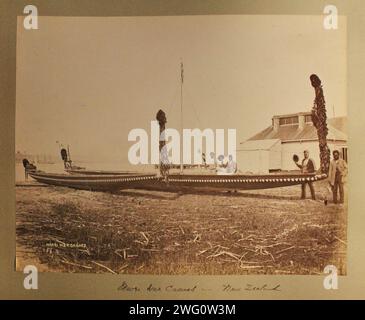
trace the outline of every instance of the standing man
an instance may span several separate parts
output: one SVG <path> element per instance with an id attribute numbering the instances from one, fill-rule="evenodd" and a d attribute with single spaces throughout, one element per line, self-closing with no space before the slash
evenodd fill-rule
<path id="1" fill-rule="evenodd" d="M 206 161 L 206 157 L 205 153 L 202 153 L 202 164 L 205 168 L 207 165 Z"/>
<path id="2" fill-rule="evenodd" d="M 309 151 L 305 149 L 304 154 L 304 159 L 302 160 L 302 164 L 298 164 L 298 160 L 294 160 L 296 165 L 300 168 L 302 173 L 313 173 L 316 171 L 315 166 L 313 159 L 309 158 Z M 315 194 L 313 183 L 310 181 L 307 182 L 304 182 L 301 186 L 301 199 L 305 199 L 306 197 L 306 184 L 308 184 L 310 189 L 312 201 L 316 199 Z"/>
<path id="3" fill-rule="evenodd" d="M 344 186 L 345 180 L 347 176 L 348 169 L 346 161 L 340 158 L 340 153 L 338 150 L 334 150 L 333 153 L 333 158 L 334 158 L 330 163 L 328 178 L 328 180 L 331 186 L 333 194 L 333 202 L 337 204 L 337 193 L 339 189 L 340 197 L 340 203 L 343 204 L 344 202 Z"/>
<path id="4" fill-rule="evenodd" d="M 217 161 L 216 156 L 214 152 L 210 152 L 211 153 L 209 155 L 211 159 L 210 162 L 211 163 L 213 164 L 209 166 L 213 168 L 210 169 L 216 171 L 217 167 Z"/>
<path id="5" fill-rule="evenodd" d="M 223 175 L 227 174 L 227 168 L 228 162 L 224 155 L 219 155 L 217 159 L 218 159 L 217 167 L 216 172 L 219 175 Z"/>
<path id="6" fill-rule="evenodd" d="M 231 155 L 229 155 L 229 158 L 227 166 L 227 173 L 231 174 L 235 174 L 237 171 L 237 163 L 233 160 L 233 156 Z"/>

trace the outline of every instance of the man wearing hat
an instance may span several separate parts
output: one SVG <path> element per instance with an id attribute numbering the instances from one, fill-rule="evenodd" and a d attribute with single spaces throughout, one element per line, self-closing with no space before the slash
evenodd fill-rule
<path id="1" fill-rule="evenodd" d="M 337 203 L 337 196 L 338 190 L 340 195 L 340 204 L 344 203 L 344 186 L 345 180 L 347 176 L 348 169 L 346 161 L 340 158 L 340 152 L 337 150 L 333 150 L 333 159 L 330 163 L 328 178 L 328 180 L 331 186 L 333 194 L 333 203 Z"/>
<path id="2" fill-rule="evenodd" d="M 309 151 L 305 149 L 304 153 L 304 157 L 301 164 L 298 163 L 298 156 L 294 157 L 295 164 L 300 168 L 302 173 L 313 173 L 316 171 L 315 166 L 313 159 L 309 158 Z M 305 199 L 306 197 L 306 184 L 308 184 L 310 189 L 312 199 L 314 200 L 316 199 L 315 194 L 313 183 L 310 181 L 306 182 L 305 181 L 302 185 L 301 199 Z"/>

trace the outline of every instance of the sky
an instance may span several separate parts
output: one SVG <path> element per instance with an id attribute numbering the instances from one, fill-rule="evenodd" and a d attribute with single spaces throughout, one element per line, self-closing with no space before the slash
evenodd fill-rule
<path id="1" fill-rule="evenodd" d="M 17 51 L 16 115 L 16 150 L 37 154 L 41 153 L 58 155 L 58 141 L 65 145 L 69 144 L 74 158 L 122 162 L 127 161 L 128 150 L 133 143 L 128 141 L 128 133 L 135 128 L 143 128 L 149 132 L 150 124 L 161 107 L 167 114 L 167 127 L 179 129 L 180 123 L 180 61 L 184 62 L 183 107 L 183 128 L 237 129 L 237 143 L 244 141 L 270 125 L 273 115 L 310 111 L 315 97 L 308 77 L 315 72 L 322 81 L 329 117 L 346 115 L 346 19 L 340 16 L 338 30 L 324 30 L 323 25 L 323 16 L 263 16 L 225 15 L 220 16 L 115 17 L 39 17 L 39 30 L 24 30 L 22 18 L 18 18 Z"/>

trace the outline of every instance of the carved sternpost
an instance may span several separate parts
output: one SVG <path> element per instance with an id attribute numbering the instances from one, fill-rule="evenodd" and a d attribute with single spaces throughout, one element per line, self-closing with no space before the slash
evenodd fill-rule
<path id="1" fill-rule="evenodd" d="M 330 151 L 327 144 L 327 133 L 328 135 L 327 119 L 325 103 L 321 81 L 317 75 L 313 74 L 310 77 L 311 84 L 315 90 L 315 97 L 314 104 L 312 110 L 312 121 L 317 130 L 318 140 L 319 140 L 320 158 L 320 165 L 321 173 L 328 174 L 330 159 Z"/>
<path id="2" fill-rule="evenodd" d="M 163 177 L 166 177 L 168 173 L 169 166 L 168 164 L 168 160 L 165 148 L 164 148 L 166 143 L 165 136 L 165 126 L 167 122 L 166 115 L 164 111 L 160 109 L 157 113 L 156 116 L 156 120 L 158 121 L 160 130 L 159 148 L 160 158 L 160 172 Z"/>

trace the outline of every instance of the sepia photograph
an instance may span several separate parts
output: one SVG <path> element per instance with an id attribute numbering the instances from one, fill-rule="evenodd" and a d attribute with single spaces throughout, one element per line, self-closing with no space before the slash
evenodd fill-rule
<path id="1" fill-rule="evenodd" d="M 40 272 L 95 273 L 159 275 L 323 275 L 325 267 L 334 266 L 339 276 L 347 274 L 348 185 L 347 80 L 347 20 L 339 15 L 336 28 L 327 25 L 321 15 L 186 15 L 182 16 L 97 17 L 38 16 L 36 29 L 25 29 L 23 17 L 18 17 L 16 47 L 15 174 L 16 215 L 16 270 L 21 271 L 28 265 L 35 265 Z"/>

